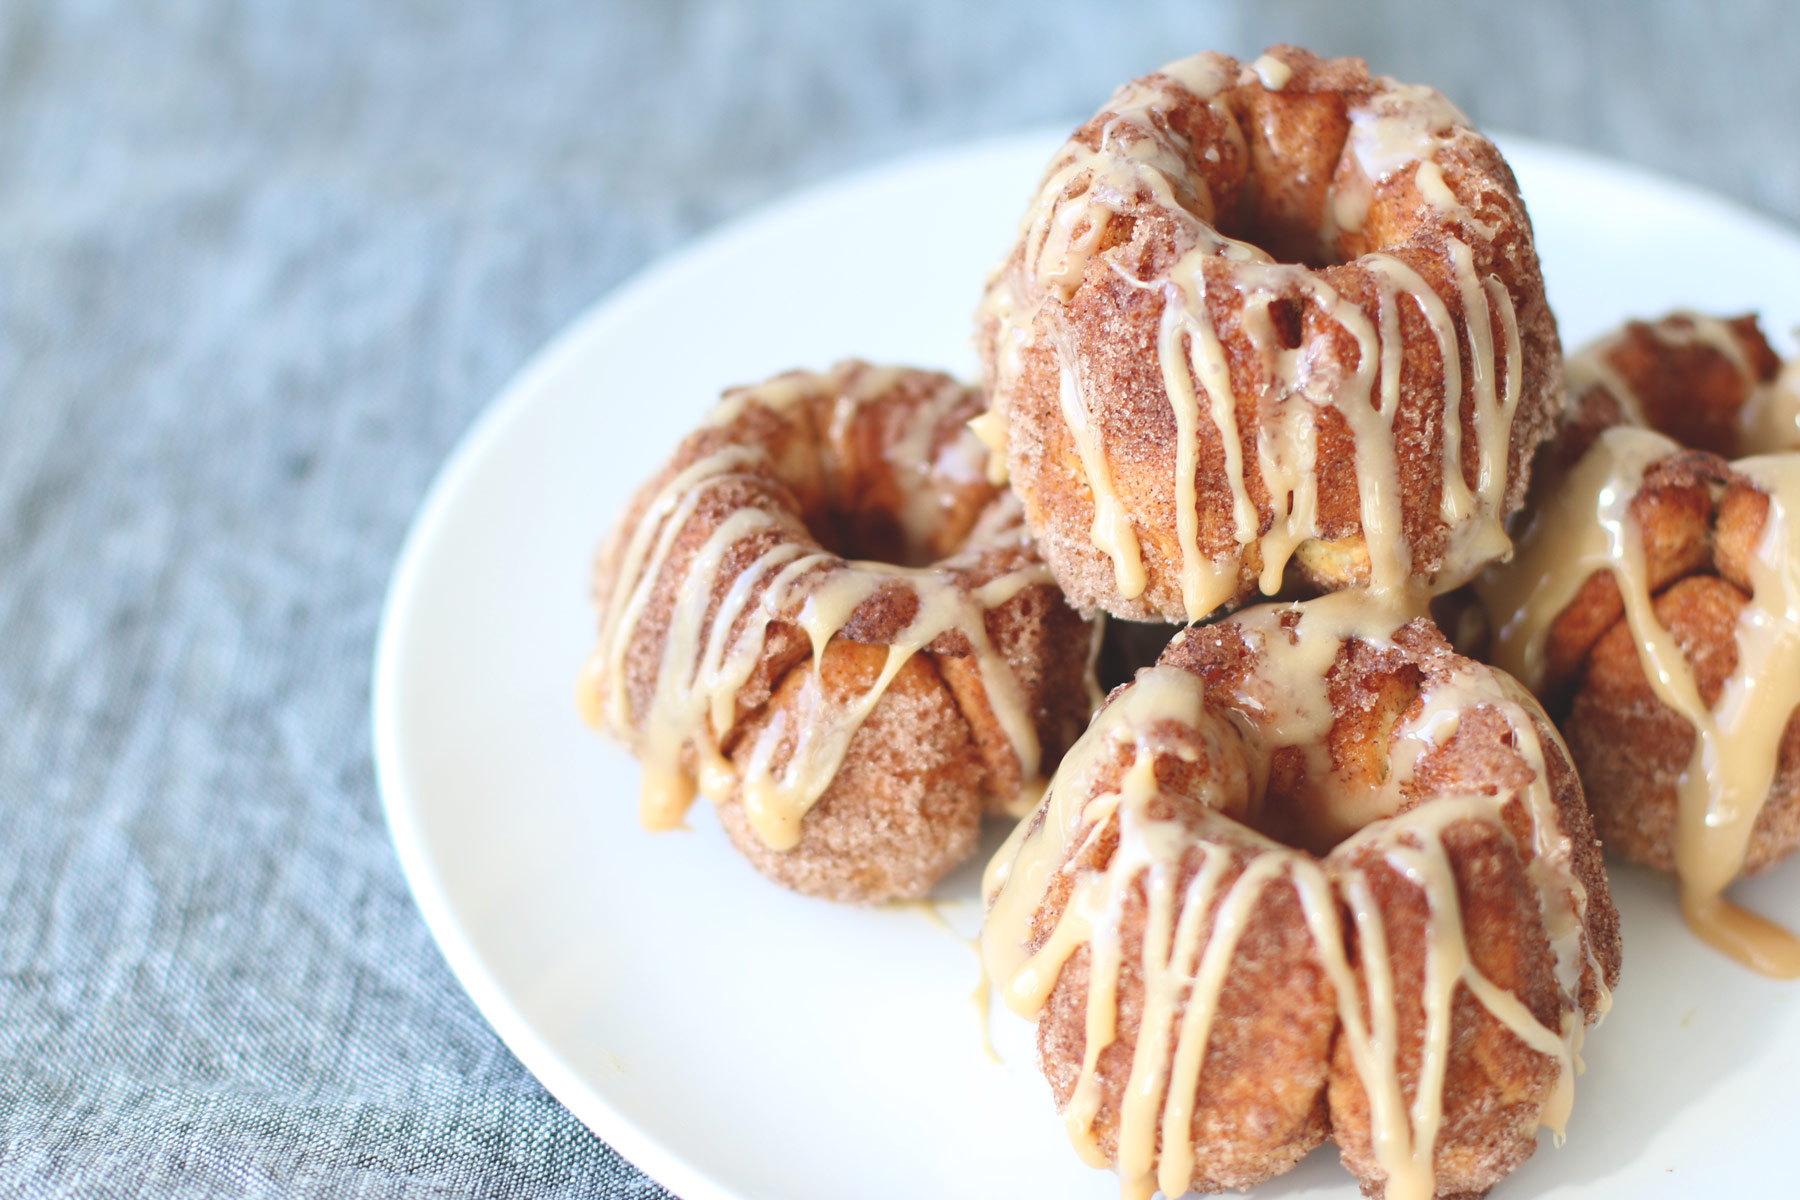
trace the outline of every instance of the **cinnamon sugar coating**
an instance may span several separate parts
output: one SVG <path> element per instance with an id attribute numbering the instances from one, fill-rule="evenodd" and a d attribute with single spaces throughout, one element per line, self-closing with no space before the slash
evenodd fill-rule
<path id="1" fill-rule="evenodd" d="M 1727 457 L 1791 449 L 1795 432 L 1781 417 L 1783 365 L 1751 314 L 1728 318 L 1681 311 L 1651 321 L 1633 320 L 1570 357 L 1570 405 L 1540 457 L 1541 480 L 1533 495 L 1546 499 L 1609 427 L 1630 426 L 1652 429 L 1680 444 L 1645 468 L 1625 511 L 1643 549 L 1643 578 L 1655 622 L 1670 633 L 1705 708 L 1714 710 L 1733 675 L 1760 667 L 1739 661 L 1739 621 L 1751 602 L 1755 562 L 1770 512 L 1770 494 Z M 1601 838 L 1615 854 L 1666 871 L 1676 871 L 1680 781 L 1691 766 L 1697 735 L 1693 724 L 1656 695 L 1627 619 L 1625 599 L 1613 570 L 1594 570 L 1548 628 L 1539 694 L 1559 721 L 1586 786 Z M 1740 871 L 1756 873 L 1800 847 L 1800 709 L 1795 709 L 1780 735 L 1772 781 L 1748 835 Z"/>
<path id="2" fill-rule="evenodd" d="M 1596 571 L 1550 628 L 1544 696 L 1552 711 L 1563 714 L 1560 725 L 1583 779 L 1602 841 L 1616 855 L 1666 871 L 1675 871 L 1679 781 L 1690 764 L 1697 732 L 1688 720 L 1665 704 L 1652 689 L 1628 622 L 1619 584 L 1611 571 Z M 1692 674 L 1702 704 L 1713 709 L 1739 664 L 1737 626 L 1752 592 L 1748 559 L 1763 533 L 1770 498 L 1718 455 L 1690 450 L 1653 463 L 1628 508 L 1643 537 L 1652 611 L 1658 624 L 1668 630 Z M 1781 737 L 1774 777 L 1750 834 L 1740 872 L 1751 875 L 1793 852 L 1800 843 L 1800 710 L 1793 712 Z"/>
<path id="3" fill-rule="evenodd" d="M 1451 588 L 1506 548 L 1498 524 L 1523 501 L 1530 459 L 1562 404 L 1559 344 L 1523 203 L 1503 157 L 1437 92 L 1370 76 L 1364 63 L 1275 46 L 1256 66 L 1204 54 L 1127 85 L 1058 152 L 1012 253 L 992 275 L 977 324 L 977 344 L 1005 437 L 1005 463 L 1055 575 L 1077 607 L 1140 620 L 1189 620 L 1280 587 L 1290 573 L 1316 591 L 1356 586 Z"/>
<path id="4" fill-rule="evenodd" d="M 1062 599 L 1019 520 L 1017 504 L 981 476 L 982 450 L 965 424 L 983 408 L 980 394 L 939 373 L 847 362 L 824 374 L 796 372 L 732 393 L 639 492 L 595 565 L 594 582 L 602 639 L 581 686 L 589 719 L 625 741 L 645 764 L 645 822 L 657 828 L 677 824 L 696 790 L 714 799 L 730 838 L 765 875 L 806 894 L 864 902 L 918 897 L 973 850 L 982 813 L 1005 810 L 1078 734 L 1092 703 L 1089 626 Z"/>
<path id="5" fill-rule="evenodd" d="M 989 893 L 1006 921 L 1009 889 L 1026 861 L 1052 878 L 1025 926 L 1030 979 L 1075 927 L 1085 935 L 1066 956 L 1037 1018 L 1041 1063 L 1060 1109 L 1092 1113 L 1085 1153 L 1122 1171 L 1128 1197 L 1150 1194 L 1130 1149 L 1145 1137 L 1132 1097 L 1147 1094 L 1156 1103 L 1158 1166 L 1180 1152 L 1192 1166 L 1187 1177 L 1151 1176 L 1166 1194 L 1246 1188 L 1284 1172 L 1328 1137 L 1369 1195 L 1479 1196 L 1534 1152 L 1540 1121 L 1557 1122 L 1581 1029 L 1603 1011 L 1620 966 L 1619 929 L 1580 782 L 1542 711 L 1506 678 L 1454 653 L 1430 621 L 1363 622 L 1323 653 L 1304 623 L 1326 618 L 1255 610 L 1177 637 L 1154 670 L 1114 692 L 1011 847 L 1019 856 Z M 1200 1062 L 1186 1121 L 1170 1082 L 1185 1061 Z M 1205 980 L 1214 944 L 1231 937 L 1216 991 Z M 1196 1009 L 1214 1003 L 1201 1043 L 1182 1045 Z M 1061 820 L 1061 861 L 1031 856 Z M 1157 1005 L 1178 962 L 1173 978 L 1191 981 L 1174 1008 Z M 1392 1042 L 1368 1041 L 1371 1020 L 1393 1022 Z M 1438 1111 L 1431 1130 L 1394 1111 Z M 1444 971 L 1457 981 L 1443 999 L 1427 994 Z M 1097 1054 L 1089 1055 L 1089 1030 L 1115 1030 Z"/>
<path id="6" fill-rule="evenodd" d="M 1726 461 L 1710 453 L 1677 451 L 1652 463 L 1643 473 L 1641 483 L 1627 503 L 1628 518 L 1642 536 L 1645 572 L 1652 596 L 1687 576 L 1714 571 L 1712 550 L 1717 501 L 1733 475 Z M 1604 635 L 1625 619 L 1625 604 L 1617 578 L 1608 570 L 1596 570 L 1585 579 L 1575 597 L 1550 626 L 1546 643 L 1544 676 L 1535 689 L 1554 716 L 1564 716 L 1585 672 L 1588 656 Z M 1598 797 L 1590 803 L 1598 809 Z"/>
<path id="7" fill-rule="evenodd" d="M 1691 757 L 1696 734 L 1692 725 L 1660 701 L 1650 687 L 1628 629 L 1622 621 L 1613 624 L 1594 646 L 1564 725 L 1570 749 L 1595 800 L 1593 807 L 1599 834 L 1611 852 L 1662 871 L 1674 872 L 1678 816 L 1678 782 Z M 1749 597 L 1726 579 L 1708 573 L 1684 577 L 1657 596 L 1652 606 L 1658 621 L 1672 633 L 1691 667 L 1703 702 L 1712 707 L 1738 664 L 1734 628 Z M 1800 843 L 1800 712 L 1790 716 L 1780 741 L 1775 776 L 1768 796 L 1756 817 L 1740 872 L 1751 875 L 1788 856 Z"/>
<path id="8" fill-rule="evenodd" d="M 1706 451 L 1727 458 L 1774 448 L 1748 445 L 1743 427 L 1745 411 L 1759 388 L 1773 384 L 1782 364 L 1760 329 L 1756 314 L 1716 319 L 1694 312 L 1676 312 L 1651 321 L 1633 320 L 1570 358 L 1568 408 L 1558 420 L 1555 438 L 1544 446 L 1545 465 L 1554 471 L 1574 465 L 1604 428 L 1630 422 L 1663 432 L 1689 449 Z"/>

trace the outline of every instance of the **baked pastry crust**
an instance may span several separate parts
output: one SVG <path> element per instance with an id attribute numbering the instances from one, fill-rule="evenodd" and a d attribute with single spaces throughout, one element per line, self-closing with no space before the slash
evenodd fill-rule
<path id="1" fill-rule="evenodd" d="M 1800 974 L 1800 940 L 1730 905 L 1721 893 L 1734 878 L 1763 869 L 1800 846 L 1800 548 L 1793 523 L 1800 510 L 1800 392 L 1750 316 L 1724 319 L 1684 311 L 1653 321 L 1633 321 L 1570 358 L 1571 405 L 1544 457 L 1515 562 L 1491 569 L 1479 585 L 1495 633 L 1492 658 L 1531 687 L 1556 716 L 1586 785 L 1600 835 L 1614 854 L 1678 874 L 1686 917 L 1698 933 L 1754 967 L 1783 977 Z"/>
<path id="2" fill-rule="evenodd" d="M 697 791 L 714 799 L 727 834 L 760 871 L 792 889 L 833 899 L 871 901 L 917 897 L 973 850 L 982 813 L 1034 801 L 1034 783 L 1079 732 L 1093 703 L 1091 630 L 1063 600 L 1022 525 L 1017 503 L 982 477 L 983 449 L 965 426 L 982 408 L 981 395 L 941 373 L 847 362 L 826 373 L 792 372 L 751 388 L 734 389 L 639 492 L 595 565 L 594 586 L 601 619 L 600 641 L 580 687 L 588 720 L 624 741 L 645 766 L 643 818 L 652 829 L 678 826 Z"/>
<path id="3" fill-rule="evenodd" d="M 1114 693 L 1052 781 L 1044 801 L 989 866 L 985 962 L 1008 1004 L 1037 1020 L 1042 1065 L 1077 1146 L 1091 1163 L 1116 1166 L 1131 1197 L 1248 1187 L 1285 1171 L 1328 1136 L 1368 1193 L 1400 1197 L 1479 1195 L 1533 1152 L 1540 1123 L 1561 1126 L 1583 1028 L 1607 1008 L 1620 963 L 1617 921 L 1579 781 L 1542 709 L 1508 677 L 1456 654 L 1428 619 L 1396 616 L 1351 592 L 1301 604 L 1259 607 L 1177 637 L 1157 665 Z"/>
<path id="4" fill-rule="evenodd" d="M 1725 458 L 1800 447 L 1800 431 L 1788 417 L 1788 439 L 1780 435 L 1781 405 L 1770 402 L 1783 365 L 1763 334 L 1755 313 L 1723 318 L 1683 309 L 1653 320 L 1632 320 L 1584 347 L 1567 360 L 1568 407 L 1559 418 L 1554 439 L 1544 447 L 1545 466 L 1554 473 L 1574 465 L 1604 429 L 1624 423 L 1657 430 L 1688 449 L 1706 451 Z"/>
<path id="5" fill-rule="evenodd" d="M 1562 404 L 1560 343 L 1543 288 L 1528 216 L 1503 157 L 1439 92 L 1370 76 L 1364 64 L 1279 45 L 1250 65 L 1213 53 L 1182 60 L 1124 87 L 1053 159 L 1011 253 L 990 278 L 976 334 L 994 410 L 983 435 L 998 448 L 1058 581 L 1078 607 L 1138 620 L 1190 620 L 1282 587 L 1292 566 L 1310 588 L 1451 589 L 1507 548 L 1500 522 L 1524 500 L 1529 461 Z"/>

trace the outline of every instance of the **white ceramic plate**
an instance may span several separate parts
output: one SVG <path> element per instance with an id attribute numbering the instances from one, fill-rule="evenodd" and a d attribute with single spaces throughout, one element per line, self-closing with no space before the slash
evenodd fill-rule
<path id="1" fill-rule="evenodd" d="M 630 493 L 727 385 L 849 356 L 973 370 L 966 336 L 984 272 L 1003 250 L 1057 135 L 1037 134 L 933 154 L 810 192 L 717 233 L 630 283 L 577 322 L 529 365 L 468 436 L 435 483 L 399 560 L 385 612 L 373 685 L 380 788 L 405 873 L 452 968 L 510 1048 L 585 1124 L 687 1200 L 805 1200 L 1117 1196 L 1114 1178 L 1078 1163 L 1031 1061 L 1028 1028 L 1003 1010 L 992 1021 L 1003 1064 L 983 1055 L 973 952 L 920 907 L 862 911 L 799 898 L 762 881 L 729 847 L 709 812 L 696 811 L 693 832 L 654 836 L 636 826 L 637 767 L 578 722 L 572 691 L 595 624 L 586 599 L 590 555 Z M 1542 1149 L 1500 1193 L 1579 1198 L 1792 1194 L 1788 1144 L 1800 1085 L 1800 984 L 1773 985 L 1716 956 L 1685 935 L 1663 882 L 1626 870 L 1615 874 L 1627 952 L 1615 1013 L 1592 1036 L 1567 1146 Z M 1756 308 L 1782 337 L 1800 318 L 1800 238 L 1702 192 L 1567 151 L 1509 139 L 1506 145 L 1530 205 L 1564 337 L 1572 346 L 1623 318 L 1685 305 L 1724 313 Z M 1327 1148 L 1257 1195 L 1351 1199 L 1356 1190 Z M 1755 907 L 1800 926 L 1800 863 L 1742 890 Z M 945 883 L 940 911 L 967 935 L 978 922 L 973 868 Z"/>

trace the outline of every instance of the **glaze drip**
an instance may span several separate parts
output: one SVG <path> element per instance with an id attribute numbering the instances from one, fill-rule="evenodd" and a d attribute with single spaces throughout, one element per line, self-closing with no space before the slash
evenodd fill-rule
<path id="1" fill-rule="evenodd" d="M 989 777 L 1015 779 L 1012 789 L 988 798 L 997 810 L 1034 796 L 1041 752 L 1034 715 L 1012 662 L 990 635 L 988 617 L 1033 589 L 1055 589 L 1025 532 L 1018 503 L 984 481 L 985 448 L 965 423 L 982 408 L 978 395 L 944 376 L 848 363 L 827 374 L 797 372 L 728 395 L 644 494 L 601 580 L 603 627 L 578 691 L 584 717 L 627 743 L 644 765 L 641 819 L 651 830 L 677 827 L 698 793 L 719 803 L 736 794 L 757 838 L 776 851 L 797 844 L 802 820 L 830 784 L 859 728 L 911 657 L 928 651 L 971 661 L 981 696 L 1003 736 L 1013 769 Z M 934 565 L 914 568 L 850 559 L 822 548 L 805 522 L 856 507 L 858 485 L 888 497 L 892 538 Z M 872 684 L 845 694 L 822 669 L 835 641 L 868 639 L 875 626 L 886 657 Z M 793 701 L 745 736 L 746 717 L 781 680 L 758 678 L 773 640 L 802 634 L 810 652 L 788 670 Z"/>
<path id="2" fill-rule="evenodd" d="M 1525 1045 L 1555 1061 L 1559 1081 L 1537 1118 L 1560 1135 L 1569 1109 L 1584 1026 L 1583 985 L 1596 989 L 1598 1010 L 1607 1007 L 1603 970 L 1586 935 L 1586 897 L 1548 780 L 1545 740 L 1556 736 L 1530 695 L 1472 661 L 1433 677 L 1389 741 L 1391 774 L 1347 816 L 1354 830 L 1319 857 L 1251 830 L 1277 751 L 1302 746 L 1316 769 L 1334 718 L 1326 678 L 1350 640 L 1385 647 L 1408 618 L 1364 596 L 1343 592 L 1303 605 L 1255 607 L 1231 619 L 1259 659 L 1259 686 L 1224 711 L 1199 676 L 1169 664 L 1149 669 L 1110 701 L 1065 759 L 1043 803 L 991 861 L 983 883 L 990 909 L 982 940 L 987 969 L 1009 1007 L 1028 1018 L 1043 1013 L 1065 964 L 1079 948 L 1089 951 L 1085 1057 L 1063 1117 L 1084 1159 L 1105 1165 L 1095 1121 L 1100 1108 L 1099 1058 L 1118 1037 L 1119 982 L 1127 965 L 1142 980 L 1143 1008 L 1118 1118 L 1117 1165 L 1126 1197 L 1187 1193 L 1197 1168 L 1190 1127 L 1222 989 L 1250 915 L 1276 890 L 1296 897 L 1322 969 L 1334 992 L 1340 1030 L 1369 1103 L 1373 1150 L 1390 1200 L 1432 1197 L 1454 998 L 1462 989 Z M 1506 832 L 1513 808 L 1523 808 L 1528 832 L 1518 849 L 1539 892 L 1562 1000 L 1559 1026 L 1547 1029 L 1518 998 L 1476 969 L 1468 949 L 1446 830 L 1473 825 Z M 1435 795 L 1414 807 L 1418 767 L 1454 735 L 1463 716 L 1479 707 L 1502 715 L 1532 783 Z M 1388 965 L 1388 915 L 1369 874 L 1378 868 L 1396 874 L 1424 896 L 1429 912 L 1422 999 L 1425 1021 L 1410 1102 L 1402 1070 L 1396 982 Z M 1158 781 L 1158 764 L 1177 761 L 1205 767 L 1199 794 L 1172 797 Z M 1123 907 L 1136 889 L 1145 904 L 1141 960 L 1124 962 Z M 1325 758 L 1322 792 L 1359 791 L 1332 776 Z M 1103 786 L 1108 762 L 1128 762 L 1116 786 Z M 1117 846 L 1102 862 L 1092 849 L 1111 838 Z M 1066 890 L 1060 911 L 1046 905 Z M 1339 919 L 1347 909 L 1355 936 Z"/>
<path id="3" fill-rule="evenodd" d="M 1146 542 L 1158 537 L 1159 518 L 1129 496 L 1112 463 L 1130 453 L 1102 415 L 1102 393 L 1093 381 L 1071 324 L 1078 291 L 1123 283 L 1150 295 L 1161 310 L 1152 353 L 1175 436 L 1169 495 L 1179 605 L 1147 600 L 1166 616 L 1197 620 L 1250 591 L 1277 592 L 1292 561 L 1379 590 L 1451 590 L 1510 547 L 1501 523 L 1518 490 L 1510 452 L 1527 369 L 1514 295 L 1491 270 L 1482 240 L 1494 234 L 1459 197 L 1462 176 L 1446 177 L 1437 159 L 1475 136 L 1456 108 L 1433 90 L 1375 80 L 1366 96 L 1351 96 L 1350 127 L 1325 204 L 1324 254 L 1361 245 L 1370 205 L 1413 206 L 1420 232 L 1402 246 L 1383 246 L 1322 270 L 1276 261 L 1263 248 L 1224 234 L 1207 164 L 1245 160 L 1244 96 L 1288 87 L 1294 69 L 1274 50 L 1246 68 L 1221 55 L 1197 55 L 1120 89 L 1088 132 L 1073 138 L 1052 164 L 1021 227 L 1019 251 L 991 277 L 977 322 L 991 340 L 988 366 L 998 421 L 987 433 L 997 464 L 1007 448 L 1004 426 L 1033 349 L 1050 348 L 1060 363 L 1059 410 L 1093 514 L 1088 540 L 1111 563 L 1115 593 L 1128 604 L 1146 596 Z M 1360 518 L 1350 532 L 1327 522 L 1319 491 L 1326 431 L 1348 431 Z M 1438 479 L 1404 482 L 1398 455 L 1402 402 L 1425 410 Z M 1406 528 L 1404 488 L 1436 490 L 1429 560 L 1414 554 L 1422 530 Z M 1170 229 L 1174 250 L 1133 255 L 1116 243 L 1146 222 Z M 1270 314 L 1299 314 L 1300 344 Z M 1196 494 L 1202 474 L 1224 501 Z M 1476 441 L 1465 465 L 1464 428 Z M 1430 347 L 1407 356 L 1408 338 Z"/>
<path id="4" fill-rule="evenodd" d="M 1607 429 L 1541 504 L 1522 535 L 1514 563 L 1491 571 L 1479 584 L 1485 606 L 1498 623 L 1493 660 L 1538 692 L 1546 687 L 1546 650 L 1553 627 L 1595 571 L 1609 571 L 1616 582 L 1643 673 L 1655 697 L 1694 729 L 1694 749 L 1677 783 L 1674 855 L 1684 917 L 1699 936 L 1754 969 L 1779 978 L 1800 978 L 1800 938 L 1731 904 L 1723 891 L 1741 873 L 1753 828 L 1773 784 L 1784 729 L 1800 702 L 1800 566 L 1792 523 L 1800 512 L 1800 454 L 1775 454 L 1737 460 L 1730 468 L 1767 497 L 1768 508 L 1748 564 L 1752 592 L 1735 625 L 1736 667 L 1712 707 L 1704 703 L 1691 665 L 1673 636 L 1657 619 L 1641 524 L 1631 508 L 1652 465 L 1684 452 L 1681 446 L 1658 432 L 1627 425 Z"/>

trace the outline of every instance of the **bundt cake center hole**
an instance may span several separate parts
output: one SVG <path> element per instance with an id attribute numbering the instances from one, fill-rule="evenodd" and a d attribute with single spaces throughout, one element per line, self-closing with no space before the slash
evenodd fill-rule
<path id="1" fill-rule="evenodd" d="M 803 521 L 815 541 L 828 553 L 847 559 L 918 569 L 928 568 L 962 549 L 969 540 L 984 509 L 972 503 L 946 504 L 924 509 L 907 496 L 888 487 L 826 497 L 803 512 Z"/>
<path id="2" fill-rule="evenodd" d="M 1321 857 L 1372 823 L 1397 815 L 1402 806 L 1402 797 L 1391 789 L 1335 777 L 1318 780 L 1299 780 L 1293 790 L 1280 795 L 1272 789 L 1250 812 L 1244 823 L 1263 835 L 1290 847 Z"/>
<path id="3" fill-rule="evenodd" d="M 1317 196 L 1297 196 L 1291 183 L 1277 179 L 1272 185 L 1258 173 L 1249 178 L 1235 204 L 1216 212 L 1215 227 L 1222 235 L 1258 248 L 1279 264 L 1317 270 L 1340 265 L 1348 260 L 1328 232 L 1323 191 Z"/>
<path id="4" fill-rule="evenodd" d="M 1320 230 L 1309 224 L 1275 220 L 1265 222 L 1252 217 L 1242 228 L 1235 230 L 1224 229 L 1227 235 L 1256 246 L 1270 256 L 1276 263 L 1317 270 L 1340 265 L 1348 260 L 1324 241 Z"/>
<path id="5" fill-rule="evenodd" d="M 1237 229 L 1225 229 L 1228 235 L 1256 246 L 1280 264 L 1319 270 L 1344 264 L 1349 258 L 1339 253 L 1336 246 L 1328 242 L 1320 225 L 1309 220 L 1298 220 L 1252 211 L 1241 217 Z"/>
<path id="6" fill-rule="evenodd" d="M 1322 747 L 1283 746 L 1271 751 L 1265 794 L 1253 799 L 1244 822 L 1264 835 L 1297 849 L 1321 856 L 1372 823 L 1396 815 L 1408 801 L 1396 775 L 1393 748 L 1396 730 L 1417 710 L 1426 679 L 1412 663 L 1395 666 L 1361 661 L 1366 653 L 1359 642 L 1333 670 L 1330 685 L 1335 716 Z"/>
<path id="7" fill-rule="evenodd" d="M 808 531 L 826 552 L 846 559 L 885 563 L 908 568 L 923 568 L 932 565 L 938 558 L 932 547 L 911 536 L 893 509 L 851 505 L 830 511 L 807 514 Z"/>

